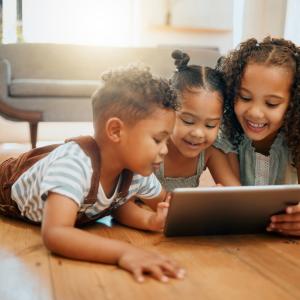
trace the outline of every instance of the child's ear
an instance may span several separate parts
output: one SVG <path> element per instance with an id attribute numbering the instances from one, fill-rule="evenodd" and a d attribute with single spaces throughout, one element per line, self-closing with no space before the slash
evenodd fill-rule
<path id="1" fill-rule="evenodd" d="M 116 143 L 118 143 L 120 140 L 123 128 L 124 128 L 124 124 L 122 120 L 116 117 L 112 117 L 114 118 L 110 118 L 107 120 L 105 130 L 108 138 L 112 141 Z"/>

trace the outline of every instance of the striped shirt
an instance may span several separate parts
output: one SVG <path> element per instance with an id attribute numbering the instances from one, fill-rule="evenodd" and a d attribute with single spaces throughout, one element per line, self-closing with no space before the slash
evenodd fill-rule
<path id="1" fill-rule="evenodd" d="M 17 204 L 21 214 L 32 221 L 41 222 L 43 213 L 44 202 L 47 198 L 49 191 L 63 195 L 73 200 L 78 206 L 78 210 L 82 210 L 84 200 L 90 189 L 92 173 L 93 173 L 91 160 L 80 147 L 76 142 L 70 142 L 60 146 L 54 150 L 44 158 L 40 160 L 24 173 L 19 178 L 12 187 L 11 197 Z M 144 177 L 138 174 L 134 174 L 126 199 L 135 196 L 149 199 L 158 196 L 161 191 L 161 186 L 154 174 Z M 88 208 L 86 214 L 91 217 L 99 213 L 110 206 L 116 196 L 118 187 L 121 181 L 120 177 L 113 195 L 107 199 L 100 182 L 98 192 L 98 200 L 93 206 Z"/>

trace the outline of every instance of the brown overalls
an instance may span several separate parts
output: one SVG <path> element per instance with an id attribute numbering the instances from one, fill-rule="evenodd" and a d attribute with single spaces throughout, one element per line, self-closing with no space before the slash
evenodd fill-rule
<path id="1" fill-rule="evenodd" d="M 126 198 L 132 179 L 133 175 L 131 171 L 125 169 L 122 173 L 122 181 L 119 187 L 117 195 L 109 207 L 104 210 L 100 213 L 90 218 L 84 213 L 86 209 L 96 203 L 99 184 L 101 164 L 100 153 L 99 148 L 95 140 L 90 136 L 82 136 L 70 139 L 65 141 L 66 142 L 75 141 L 91 160 L 93 172 L 91 180 L 91 186 L 88 194 L 83 203 L 84 211 L 78 212 L 76 220 L 76 226 L 85 225 L 110 214 L 115 209 L 126 202 Z M 11 187 L 22 174 L 38 161 L 62 144 L 56 144 L 30 150 L 16 158 L 9 158 L 0 165 L 0 214 L 7 216 L 24 220 L 28 222 L 38 224 L 37 222 L 32 221 L 21 215 L 21 213 L 15 201 L 11 200 Z"/>

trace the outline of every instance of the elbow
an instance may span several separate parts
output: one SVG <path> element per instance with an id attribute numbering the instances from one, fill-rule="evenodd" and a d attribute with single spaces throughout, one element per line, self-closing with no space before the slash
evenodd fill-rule
<path id="1" fill-rule="evenodd" d="M 56 228 L 53 228 L 49 229 L 42 229 L 42 237 L 43 243 L 48 250 L 52 252 L 58 252 L 57 249 L 59 239 L 58 235 L 58 231 Z"/>

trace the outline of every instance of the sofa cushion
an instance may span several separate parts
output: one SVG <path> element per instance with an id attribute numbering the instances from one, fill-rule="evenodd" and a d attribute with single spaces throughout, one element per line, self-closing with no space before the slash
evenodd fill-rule
<path id="1" fill-rule="evenodd" d="M 40 96 L 49 97 L 90 97 L 93 93 L 100 85 L 100 81 L 94 80 L 58 80 L 36 79 L 13 79 L 9 85 L 9 92 L 10 96 L 15 97 L 42 97 Z"/>

